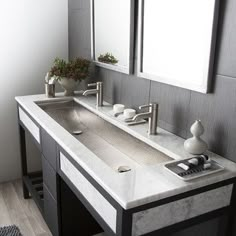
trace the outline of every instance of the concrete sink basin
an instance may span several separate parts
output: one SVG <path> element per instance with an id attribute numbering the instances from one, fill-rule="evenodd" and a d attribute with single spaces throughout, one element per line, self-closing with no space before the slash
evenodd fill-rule
<path id="1" fill-rule="evenodd" d="M 72 100 L 70 101 L 56 101 L 48 103 L 45 102 L 36 104 L 52 118 L 95 154 L 99 158 L 114 170 L 117 172 L 120 167 L 120 173 L 127 170 L 122 168 L 124 166 L 131 170 L 140 166 L 154 165 L 160 163 L 172 160 L 171 158 L 162 153 L 143 142 L 135 138 L 124 131 L 116 127 L 85 108 L 81 105 Z"/>

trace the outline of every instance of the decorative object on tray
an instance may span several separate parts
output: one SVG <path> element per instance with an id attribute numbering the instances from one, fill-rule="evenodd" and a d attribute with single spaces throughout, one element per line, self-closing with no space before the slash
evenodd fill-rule
<path id="1" fill-rule="evenodd" d="M 203 135 L 204 132 L 204 128 L 200 120 L 196 120 L 191 127 L 190 130 L 193 136 L 193 137 L 188 139 L 184 142 L 184 146 L 185 150 L 191 154 L 197 155 L 202 154 L 208 149 L 208 146 L 206 142 L 202 140 L 200 136 Z"/>
<path id="2" fill-rule="evenodd" d="M 118 63 L 118 60 L 111 54 L 113 53 L 107 53 L 105 54 L 100 54 L 99 58 L 98 56 L 98 61 L 100 62 L 114 65 Z"/>
<path id="3" fill-rule="evenodd" d="M 211 162 L 210 158 L 206 155 L 200 155 L 202 156 L 195 157 L 191 159 L 190 159 L 184 163 L 179 163 L 177 166 L 183 169 L 186 172 L 184 172 L 180 174 L 184 174 L 182 175 L 187 174 L 186 171 L 189 171 L 191 173 L 195 171 L 196 169 L 197 173 L 199 170 L 199 168 L 196 167 L 201 167 L 200 169 L 204 170 L 209 169 L 211 166 Z"/>
<path id="4" fill-rule="evenodd" d="M 3 236 L 22 236 L 22 235 L 18 227 L 14 225 L 9 226 L 1 227 L 0 228 L 0 235 Z"/>
<path id="5" fill-rule="evenodd" d="M 190 158 L 189 158 L 185 160 L 181 160 L 172 162 L 165 165 L 165 168 L 168 170 L 177 177 L 185 181 L 187 181 L 191 180 L 211 174 L 224 170 L 224 168 L 215 161 L 210 159 L 207 155 L 202 155 Z"/>
<path id="6" fill-rule="evenodd" d="M 90 61 L 82 58 L 77 58 L 68 62 L 62 59 L 56 58 L 52 67 L 50 71 L 50 76 L 55 78 L 65 90 L 64 95 L 67 96 L 73 96 L 75 90 L 77 86 L 81 81 L 86 79 L 89 75 L 89 73 Z"/>

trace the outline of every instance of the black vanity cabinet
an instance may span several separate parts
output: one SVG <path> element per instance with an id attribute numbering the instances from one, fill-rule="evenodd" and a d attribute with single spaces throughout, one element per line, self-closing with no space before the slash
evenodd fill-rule
<path id="1" fill-rule="evenodd" d="M 125 209 L 91 176 L 81 167 L 79 163 L 60 146 L 49 133 L 42 128 L 21 106 L 18 106 L 20 142 L 23 186 L 23 190 L 24 198 L 32 197 L 35 201 L 41 212 L 49 228 L 54 236 L 68 236 L 73 235 L 92 236 L 105 231 L 108 236 L 129 236 L 133 235 L 137 236 L 146 235 L 169 235 L 175 232 L 206 221 L 225 215 L 229 217 L 227 232 L 226 236 L 233 236 L 232 229 L 234 222 L 234 217 L 236 206 L 236 197 L 235 178 L 231 178 L 220 182 L 201 187 L 169 197 L 129 209 Z M 31 173 L 28 171 L 27 164 L 25 132 L 29 132 L 36 144 L 41 155 L 42 167 L 42 172 Z M 172 206 L 177 205 L 185 207 L 195 215 L 188 218 L 182 218 L 178 221 L 166 225 L 166 218 L 160 218 L 160 220 L 154 220 L 159 218 L 163 206 L 168 207 L 170 213 L 166 214 L 165 217 L 173 218 L 171 214 Z M 204 207 L 196 211 L 199 202 L 203 204 L 202 199 L 204 199 Z M 140 225 L 139 222 L 143 217 L 147 217 Z M 174 220 L 178 219 L 179 215 L 175 215 Z M 149 216 L 151 216 L 151 220 L 147 221 Z M 189 205 L 189 201 L 194 203 Z"/>

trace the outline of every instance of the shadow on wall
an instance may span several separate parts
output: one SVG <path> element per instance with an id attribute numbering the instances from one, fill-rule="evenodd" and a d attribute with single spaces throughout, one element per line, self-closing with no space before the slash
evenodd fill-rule
<path id="1" fill-rule="evenodd" d="M 209 145 L 210 149 L 215 151 L 218 154 L 224 156 L 228 148 L 229 143 L 228 136 L 226 129 L 224 128 L 224 124 L 218 124 L 214 130 L 212 137 L 218 137 L 216 138 L 218 139 L 214 138 L 211 140 L 209 140 Z"/>
<path id="2" fill-rule="evenodd" d="M 183 107 L 177 106 L 175 106 L 173 110 L 173 119 L 172 117 L 173 123 L 173 131 L 171 131 L 175 134 L 180 134 L 181 137 L 186 137 L 187 133 L 187 130 L 182 130 L 179 126 L 179 125 L 178 121 L 183 120 L 187 117 L 185 117 L 185 111 L 184 113 Z"/>

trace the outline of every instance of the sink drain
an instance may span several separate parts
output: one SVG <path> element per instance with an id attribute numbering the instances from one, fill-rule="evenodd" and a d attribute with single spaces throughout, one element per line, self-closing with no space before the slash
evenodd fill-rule
<path id="1" fill-rule="evenodd" d="M 122 173 L 126 172 L 131 171 L 131 168 L 128 166 L 120 166 L 118 169 L 119 174 L 120 173 Z"/>
<path id="2" fill-rule="evenodd" d="M 73 136 L 74 135 L 78 135 L 82 134 L 82 131 L 80 130 L 76 130 L 72 131 Z"/>

